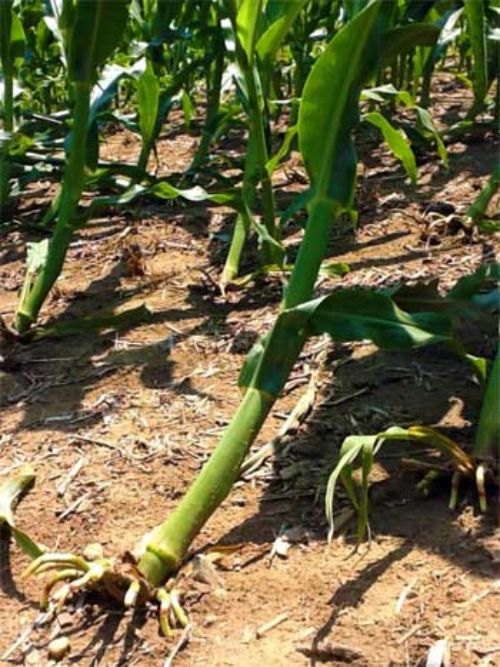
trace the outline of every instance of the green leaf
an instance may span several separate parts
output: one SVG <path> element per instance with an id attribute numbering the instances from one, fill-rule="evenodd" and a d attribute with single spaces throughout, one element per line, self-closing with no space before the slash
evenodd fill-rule
<path id="1" fill-rule="evenodd" d="M 467 209 L 467 217 L 469 218 L 470 224 L 480 225 L 486 216 L 487 209 L 491 201 L 498 191 L 500 186 L 500 167 L 495 165 L 494 170 L 488 181 L 479 194 L 471 206 Z"/>
<path id="2" fill-rule="evenodd" d="M 413 108 L 415 106 L 415 102 L 411 94 L 405 90 L 398 90 L 391 84 L 385 84 L 380 86 L 364 89 L 361 94 L 361 99 L 370 99 L 379 102 L 384 102 L 386 97 L 394 97 L 397 101 L 402 103 L 409 108 Z"/>
<path id="3" fill-rule="evenodd" d="M 372 340 L 377 346 L 386 349 L 411 349 L 430 344 L 448 341 L 451 335 L 451 324 L 448 317 L 438 314 L 427 312 L 409 314 L 397 307 L 392 299 L 383 294 L 354 288 L 336 291 L 329 295 L 301 305 L 295 309 L 308 319 L 303 323 L 308 327 L 309 335 L 316 335 L 327 333 L 336 341 Z"/>
<path id="4" fill-rule="evenodd" d="M 422 46 L 429 47 L 435 45 L 440 35 L 440 28 L 430 23 L 410 23 L 410 24 L 398 26 L 387 31 L 384 37 L 384 42 L 383 59 L 385 63 L 390 63 L 399 53 L 411 50 L 417 46 Z"/>
<path id="5" fill-rule="evenodd" d="M 413 184 L 417 182 L 418 173 L 415 156 L 412 150 L 409 142 L 402 130 L 397 129 L 381 114 L 377 112 L 371 112 L 364 115 L 363 119 L 379 129 L 393 154 L 400 160 L 404 167 Z"/>
<path id="6" fill-rule="evenodd" d="M 289 127 L 285 134 L 282 144 L 276 154 L 271 158 L 270 158 L 266 164 L 266 169 L 270 177 L 272 175 L 279 164 L 288 153 L 290 151 L 290 147 L 296 135 L 298 130 L 296 125 L 292 125 L 294 126 Z"/>
<path id="7" fill-rule="evenodd" d="M 291 0 L 285 4 L 283 14 L 270 25 L 260 38 L 257 44 L 256 49 L 258 55 L 261 60 L 269 59 L 273 58 L 289 31 L 295 19 L 308 0 Z"/>
<path id="8" fill-rule="evenodd" d="M 25 36 L 22 24 L 14 10 L 12 0 L 0 0 L 0 61 L 3 77 L 13 77 L 15 65 L 19 65 L 24 56 L 24 52 Z"/>
<path id="9" fill-rule="evenodd" d="M 475 451 L 476 455 L 484 457 L 488 456 L 498 461 L 500 453 L 500 411 L 499 407 L 500 385 L 500 349 L 498 346 L 494 362 L 490 371 L 483 399 L 475 440 Z"/>
<path id="10" fill-rule="evenodd" d="M 417 115 L 418 121 L 424 130 L 432 136 L 436 142 L 437 150 L 438 154 L 445 166 L 448 166 L 448 154 L 441 136 L 434 123 L 428 110 L 416 105 L 415 108 Z"/>
<path id="11" fill-rule="evenodd" d="M 263 4 L 262 0 L 242 0 L 236 18 L 236 32 L 238 40 L 246 56 L 249 65 L 253 64 L 256 38 L 258 24 L 261 17 L 262 6 Z"/>
<path id="12" fill-rule="evenodd" d="M 335 528 L 334 519 L 334 499 L 337 482 L 341 478 L 350 501 L 358 512 L 358 525 L 357 536 L 359 542 L 364 538 L 368 525 L 368 497 L 369 477 L 373 464 L 374 458 L 386 441 L 403 441 L 429 444 L 452 459 L 459 470 L 463 473 L 474 474 L 474 464 L 470 456 L 456 443 L 432 428 L 421 426 L 411 426 L 407 428 L 393 426 L 382 432 L 375 435 L 362 435 L 350 436 L 345 439 L 340 450 L 338 462 L 328 480 L 325 498 L 325 510 L 329 528 L 328 538 L 330 542 Z M 353 477 L 353 464 L 357 457 L 361 457 L 362 469 L 361 487 L 358 494 L 355 487 Z"/>
<path id="13" fill-rule="evenodd" d="M 473 273 L 458 279 L 454 286 L 449 291 L 446 296 L 447 299 L 457 300 L 458 299 L 465 299 L 472 300 L 479 296 L 486 289 L 497 286 L 500 280 L 500 264 L 496 262 L 494 263 L 484 263 Z"/>
<path id="14" fill-rule="evenodd" d="M 392 14 L 393 3 L 375 1 L 352 20 L 333 38 L 313 67 L 305 85 L 300 106 L 298 128 L 300 149 L 310 177 L 316 200 L 327 202 L 330 206 L 324 206 L 324 211 L 342 211 L 351 207 L 356 169 L 356 156 L 350 133 L 358 120 L 357 103 L 362 83 L 376 67 L 382 40 L 381 31 L 376 29 L 377 24 L 383 25 L 387 20 L 386 13 Z"/>
<path id="15" fill-rule="evenodd" d="M 473 117 L 482 110 L 484 103 L 488 87 L 487 54 L 487 35 L 484 0 L 464 0 L 464 10 L 467 21 L 467 28 L 473 55 L 473 79 L 474 105 L 468 115 L 469 117 Z"/>
<path id="16" fill-rule="evenodd" d="M 345 7 L 347 15 L 348 20 L 350 20 L 354 17 L 365 8 L 369 1 L 370 0 L 344 0 Z"/>
<path id="17" fill-rule="evenodd" d="M 267 243 L 273 246 L 277 252 L 277 264 L 281 264 L 282 261 L 285 255 L 285 250 L 281 243 L 272 237 L 270 233 L 264 224 L 260 222 L 258 222 L 252 214 L 247 204 L 244 201 L 238 209 L 240 213 L 243 217 L 248 227 L 254 229 L 258 236 L 261 242 Z"/>
<path id="18" fill-rule="evenodd" d="M 342 262 L 323 262 L 320 268 L 320 275 L 332 277 L 342 277 L 348 274 L 351 270 L 349 264 Z"/>
<path id="19" fill-rule="evenodd" d="M 181 95 L 181 103 L 183 111 L 185 128 L 188 132 L 190 128 L 192 119 L 195 115 L 195 109 L 192 101 L 188 92 L 183 89 Z"/>
<path id="20" fill-rule="evenodd" d="M 0 527 L 4 522 L 10 529 L 12 534 L 18 545 L 30 558 L 34 559 L 42 555 L 43 549 L 25 533 L 15 526 L 14 513 L 15 508 L 22 496 L 34 482 L 35 478 L 34 470 L 28 465 L 24 465 L 14 474 L 7 478 L 0 488 Z"/>
<path id="21" fill-rule="evenodd" d="M 334 341 L 343 342 L 370 340 L 382 349 L 413 349 L 426 345 L 451 341 L 452 330 L 450 318 L 441 314 L 429 312 L 410 314 L 398 308 L 392 299 L 387 295 L 357 288 L 337 290 L 331 294 L 283 311 L 268 340 L 263 356 L 257 359 L 258 347 L 252 352 L 252 367 L 256 370 L 251 385 L 274 396 L 278 395 L 285 382 L 292 365 L 290 349 L 295 349 L 297 339 L 306 339 L 314 335 L 328 334 Z M 245 371 L 246 378 L 251 375 Z"/>
<path id="22" fill-rule="evenodd" d="M 68 76 L 71 82 L 92 85 L 97 79 L 97 70 L 120 43 L 128 18 L 128 8 L 130 0 L 64 0 L 59 25 L 64 38 L 68 72 Z"/>
<path id="23" fill-rule="evenodd" d="M 128 204 L 142 197 L 152 196 L 162 200 L 173 200 L 179 198 L 196 203 L 206 201 L 210 201 L 217 204 L 227 204 L 232 206 L 239 211 L 242 205 L 234 193 L 209 193 L 200 186 L 193 186 L 192 188 L 180 189 L 172 185 L 166 181 L 160 181 L 150 186 L 144 186 L 136 184 L 120 194 L 107 196 L 95 197 L 85 212 L 85 218 L 95 216 L 98 211 L 108 207 Z"/>
<path id="24" fill-rule="evenodd" d="M 157 119 L 160 95 L 160 87 L 159 82 L 150 62 L 148 62 L 145 70 L 141 76 L 137 79 L 137 104 L 139 119 L 139 126 L 144 148 L 148 153 L 155 135 L 155 131 Z"/>

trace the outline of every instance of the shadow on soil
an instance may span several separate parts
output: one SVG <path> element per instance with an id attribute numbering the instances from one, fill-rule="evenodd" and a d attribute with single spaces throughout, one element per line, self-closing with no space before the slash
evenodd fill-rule
<path id="1" fill-rule="evenodd" d="M 215 287 L 210 284 L 187 285 L 187 295 L 177 307 L 155 311 L 149 326 L 166 325 L 166 337 L 150 344 L 139 344 L 131 349 L 115 349 L 116 332 L 91 332 L 62 339 L 48 339 L 18 347 L 13 356 L 15 360 L 11 375 L 13 380 L 18 380 L 20 389 L 16 388 L 4 399 L 4 403 L 23 401 L 23 418 L 15 431 L 42 429 L 49 423 L 51 428 L 70 433 L 84 424 L 88 427 L 100 420 L 103 416 L 98 409 L 86 408 L 82 405 L 86 394 L 104 375 L 128 372 L 130 368 L 141 368 L 140 377 L 145 387 L 159 390 L 168 389 L 181 394 L 199 394 L 188 378 L 175 379 L 175 363 L 169 358 L 172 347 L 194 335 L 205 334 L 216 339 L 226 331 L 226 318 L 239 312 L 244 314 L 279 301 L 281 295 L 277 285 L 268 285 L 266 290 L 244 292 L 236 303 L 220 301 L 214 306 Z M 129 300 L 136 299 L 149 290 L 147 281 L 131 289 L 123 290 L 119 284 L 126 268 L 120 260 L 108 275 L 92 282 L 85 291 L 74 296 L 56 320 L 63 322 L 93 315 L 102 309 L 111 313 L 117 308 L 123 309 Z M 239 352 L 249 350 L 258 333 L 246 330 L 231 340 L 231 348 Z M 124 334 L 133 327 L 127 327 L 119 332 Z"/>
<path id="2" fill-rule="evenodd" d="M 352 434 L 370 434 L 379 432 L 392 425 L 418 423 L 438 425 L 440 431 L 470 450 L 480 405 L 480 389 L 473 383 L 471 369 L 467 364 L 442 348 L 429 348 L 413 354 L 387 354 L 379 352 L 356 360 L 350 359 L 348 350 L 339 348 L 325 365 L 332 367 L 331 382 L 325 389 L 329 399 L 314 409 L 306 423 L 275 456 L 271 478 L 267 483 L 257 513 L 221 538 L 221 544 L 271 543 L 283 529 L 304 526 L 316 539 L 325 540 L 324 496 L 326 480 L 336 464 L 338 448 L 345 437 Z M 373 540 L 380 536 L 398 537 L 403 543 L 380 560 L 367 564 L 365 568 L 335 590 L 329 602 L 331 616 L 317 631 L 309 648 L 302 651 L 315 664 L 332 661 L 332 655 L 323 652 L 321 644 L 331 633 L 342 610 L 358 606 L 368 590 L 393 563 L 404 558 L 416 547 L 439 555 L 485 579 L 495 578 L 494 566 L 491 555 L 481 543 L 481 539 L 492 535 L 495 529 L 494 509 L 495 501 L 491 493 L 488 514 L 479 518 L 480 524 L 473 537 L 468 528 L 460 525 L 459 514 L 467 505 L 477 507 L 477 493 L 472 482 L 461 481 L 457 511 L 451 513 L 447 508 L 450 486 L 450 475 L 446 474 L 429 488 L 429 497 L 423 497 L 416 488 L 424 475 L 402 465 L 402 459 L 415 459 L 444 465 L 447 460 L 429 449 L 396 442 L 384 446 L 377 458 L 370 495 L 370 522 Z M 491 356 L 496 337 L 482 338 L 478 345 L 476 335 L 476 351 Z M 339 485 L 335 510 L 350 506 Z M 355 520 L 348 525 L 346 539 L 355 547 Z M 329 407 L 329 403 L 342 396 L 353 397 L 340 407 Z"/>

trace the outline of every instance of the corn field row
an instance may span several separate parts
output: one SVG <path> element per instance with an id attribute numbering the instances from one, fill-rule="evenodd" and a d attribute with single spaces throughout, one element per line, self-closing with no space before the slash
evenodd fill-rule
<path id="1" fill-rule="evenodd" d="M 47 551 L 22 530 L 22 510 L 16 523 L 12 511 L 35 474 L 26 466 L 4 483 L 0 500 L 0 518 L 31 561 L 25 575 L 50 573 L 42 603 L 46 620 L 53 620 L 78 592 L 98 589 L 128 608 L 155 603 L 162 632 L 169 637 L 190 624 L 176 583 L 194 538 L 232 490 L 249 451 L 309 340 L 323 335 L 338 343 L 370 340 L 381 350 L 411 350 L 427 346 L 446 347 L 476 377 L 483 404 L 476 418 L 474 443 L 459 443 L 427 425 L 394 426 L 379 433 L 349 436 L 340 446 L 338 460 L 327 484 L 325 508 L 330 538 L 334 534 L 337 491 L 341 484 L 356 513 L 358 543 L 369 537 L 369 479 L 376 455 L 393 441 L 423 444 L 438 451 L 451 481 L 450 509 L 457 506 L 460 480 L 470 480 L 477 489 L 479 510 L 488 512 L 497 489 L 500 429 L 498 348 L 491 359 L 474 355 L 463 336 L 464 322 L 494 321 L 498 312 L 498 265 L 486 262 L 445 292 L 436 284 L 397 284 L 379 289 L 339 288 L 327 292 L 316 289 L 320 275 L 343 275 L 350 268 L 328 261 L 328 247 L 337 226 L 362 224 L 363 216 L 358 211 L 359 145 L 367 135 L 384 144 L 402 168 L 406 182 L 418 190 L 420 152 L 432 153 L 443 171 L 449 167 L 448 145 L 477 131 L 498 132 L 500 105 L 498 81 L 500 26 L 499 0 L 0 0 L 0 232 L 19 231 L 25 240 L 25 272 L 14 315 L 1 323 L 6 345 L 28 345 L 44 337 L 92 335 L 96 330 L 138 324 L 151 317 L 147 307 L 76 321 L 46 321 L 43 311 L 61 276 L 71 244 L 90 221 L 150 200 L 167 207 L 170 200 L 233 210 L 233 224 L 216 284 L 223 297 L 232 290 L 252 290 L 257 280 L 281 282 L 282 298 L 271 327 L 255 343 L 242 366 L 239 381 L 241 402 L 214 451 L 174 510 L 129 553 L 110 558 Z M 156 147 L 172 115 L 177 113 L 187 134 L 195 122 L 202 125 L 191 163 L 185 171 L 162 178 Z M 465 115 L 447 127 L 432 117 L 433 83 L 442 73 L 465 84 L 471 92 Z M 462 219 L 463 227 L 493 242 L 499 229 L 498 214 L 491 213 L 500 180 L 499 163 Z M 294 151 L 298 151 L 309 182 L 284 209 L 272 176 Z M 108 134 L 124 129 L 136 136 L 140 147 L 136 162 L 106 160 L 101 153 Z M 19 223 L 18 208 L 40 180 L 51 181 L 55 194 L 27 224 Z M 224 150 L 232 132 L 244 142 L 241 161 Z M 302 227 L 298 253 L 292 252 L 286 238 L 293 223 Z"/>

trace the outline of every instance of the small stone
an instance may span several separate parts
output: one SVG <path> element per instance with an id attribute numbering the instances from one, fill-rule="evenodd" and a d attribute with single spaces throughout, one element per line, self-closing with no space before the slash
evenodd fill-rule
<path id="1" fill-rule="evenodd" d="M 206 617 L 204 621 L 204 625 L 205 627 L 209 627 L 213 625 L 217 620 L 217 616 L 213 614 L 211 614 Z"/>
<path id="2" fill-rule="evenodd" d="M 61 628 L 72 626 L 74 621 L 73 616 L 73 615 L 68 612 L 62 611 L 64 612 L 59 613 L 57 617 L 58 624 L 59 624 Z"/>
<path id="3" fill-rule="evenodd" d="M 62 660 L 65 655 L 69 652 L 70 648 L 70 643 L 67 637 L 61 636 L 51 641 L 48 647 L 48 654 L 50 658 L 56 661 Z"/>

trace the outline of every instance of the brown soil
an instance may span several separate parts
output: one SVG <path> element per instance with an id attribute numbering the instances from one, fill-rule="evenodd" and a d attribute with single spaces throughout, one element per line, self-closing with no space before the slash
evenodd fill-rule
<path id="1" fill-rule="evenodd" d="M 478 515 L 474 488 L 462 486 L 457 512 L 447 511 L 448 477 L 424 500 L 415 490 L 420 475 L 400 465 L 400 456 L 418 456 L 408 447 L 387 446 L 380 457 L 372 483 L 371 543 L 353 554 L 355 522 L 347 522 L 330 546 L 325 542 L 324 489 L 342 439 L 349 434 L 376 432 L 392 424 L 432 423 L 465 445 L 471 444 L 481 396 L 468 365 L 441 348 L 409 354 L 381 354 L 368 344 L 334 346 L 322 340 L 310 344 L 258 441 L 256 449 L 274 435 L 318 368 L 317 393 L 313 411 L 284 447 L 236 488 L 197 539 L 194 549 L 224 551 L 212 583 L 190 582 L 184 600 L 194 625 L 189 645 L 174 660 L 175 665 L 295 666 L 324 664 L 378 667 L 423 665 L 430 648 L 439 640 L 447 639 L 454 667 L 500 665 L 500 605 L 494 576 L 499 544 L 493 514 Z M 236 382 L 241 362 L 256 336 L 270 325 L 279 301 L 280 285 L 271 281 L 220 296 L 215 288 L 233 215 L 225 209 L 189 205 L 149 204 L 109 213 L 77 236 L 53 295 L 42 317 L 72 319 L 106 307 L 123 309 L 145 303 L 154 311 L 152 322 L 125 331 L 46 340 L 5 350 L 9 364 L 0 374 L 1 397 L 0 472 L 6 475 L 26 460 L 36 468 L 36 484 L 16 511 L 20 527 L 52 550 L 80 551 L 90 542 L 99 541 L 108 556 L 132 547 L 145 531 L 166 517 L 208 456 L 238 402 Z M 450 203 L 459 220 L 490 173 L 498 152 L 490 135 L 450 146 L 450 170 L 443 170 L 432 153 L 421 157 L 421 184 L 414 190 L 384 148 L 364 150 L 359 192 L 360 227 L 356 235 L 343 226 L 332 238 L 332 260 L 348 262 L 352 270 L 344 279 L 322 279 L 321 288 L 342 284 L 380 285 L 400 280 L 438 277 L 445 288 L 495 255 L 493 238 L 466 234 L 455 221 L 430 215 L 429 203 Z M 161 665 L 181 633 L 169 642 L 159 636 L 153 608 L 141 610 L 132 617 L 103 599 L 80 599 L 52 628 L 33 631 L 2 664 L 48 665 L 47 642 L 58 631 L 71 639 L 68 665 Z M 41 582 L 19 578 L 27 559 L 14 547 L 2 551 L 0 623 L 0 655 L 6 652 L 36 617 Z M 0 315 L 11 319 L 22 279 L 25 233 L 11 232 L 3 237 L 0 253 Z M 196 140 L 178 128 L 159 143 L 160 162 L 176 173 L 187 167 Z M 282 198 L 302 187 L 301 167 L 296 155 L 275 176 Z M 106 156 L 130 160 L 139 147 L 129 138 L 115 134 L 105 148 Z M 292 530 L 293 544 L 285 557 L 270 558 L 273 542 L 284 529 Z M 491 355 L 495 337 L 467 331 L 474 353 Z M 55 489 L 82 456 L 84 465 L 62 498 Z M 281 622 L 257 638 L 256 629 L 282 615 Z M 458 98 L 433 112 L 448 116 Z M 291 250 L 300 233 L 292 230 L 287 240 Z M 26 201 L 21 218 L 40 202 Z M 347 499 L 340 494 L 337 508 L 348 508 Z"/>

